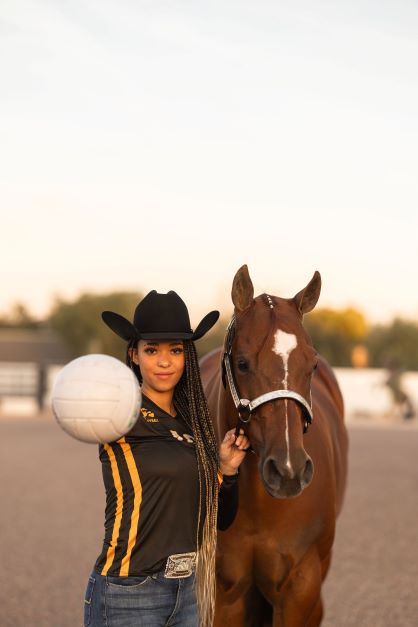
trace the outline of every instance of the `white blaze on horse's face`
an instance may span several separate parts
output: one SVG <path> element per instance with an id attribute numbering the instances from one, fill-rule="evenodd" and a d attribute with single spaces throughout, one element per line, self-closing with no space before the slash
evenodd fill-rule
<path id="1" fill-rule="evenodd" d="M 295 335 L 278 329 L 275 333 L 274 338 L 273 352 L 282 358 L 284 367 L 284 378 L 282 382 L 285 389 L 288 389 L 288 363 L 291 352 L 297 347 L 297 339 Z"/>
<path id="2" fill-rule="evenodd" d="M 290 354 L 297 346 L 297 340 L 296 335 L 286 332 L 280 329 L 275 332 L 274 337 L 273 352 L 282 358 L 284 369 L 284 377 L 282 382 L 285 390 L 288 390 L 288 365 Z M 287 399 L 285 399 L 285 410 L 286 424 L 285 433 L 287 449 L 286 466 L 291 470 L 290 454 L 289 433 L 287 406 Z"/>

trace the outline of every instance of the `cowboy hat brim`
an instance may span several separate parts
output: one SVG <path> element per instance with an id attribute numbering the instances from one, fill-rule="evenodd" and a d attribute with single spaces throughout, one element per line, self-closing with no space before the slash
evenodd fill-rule
<path id="1" fill-rule="evenodd" d="M 138 339 L 159 339 L 163 340 L 174 339 L 185 340 L 189 339 L 193 341 L 199 339 L 211 329 L 217 321 L 220 315 L 219 311 L 211 311 L 205 316 L 198 325 L 195 331 L 191 333 L 179 332 L 162 332 L 142 333 L 136 329 L 132 323 L 119 314 L 109 311 L 103 311 L 102 318 L 106 325 L 121 338 L 129 342 Z"/>
<path id="2" fill-rule="evenodd" d="M 127 341 L 131 341 L 137 338 L 138 335 L 135 328 L 132 323 L 122 316 L 121 315 L 111 311 L 104 311 L 101 315 L 103 320 L 108 327 L 120 337 Z"/>
<path id="3" fill-rule="evenodd" d="M 200 339 L 204 335 L 212 328 L 219 318 L 220 312 L 215 310 L 208 313 L 201 321 L 196 328 L 191 339 L 194 340 Z"/>

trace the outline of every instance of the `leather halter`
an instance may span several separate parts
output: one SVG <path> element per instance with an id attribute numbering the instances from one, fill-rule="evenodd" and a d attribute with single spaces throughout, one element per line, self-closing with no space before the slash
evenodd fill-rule
<path id="1" fill-rule="evenodd" d="M 290 390 L 280 389 L 265 393 L 252 400 L 241 398 L 235 382 L 231 363 L 232 345 L 235 334 L 235 316 L 233 316 L 228 326 L 222 365 L 223 367 L 222 378 L 225 389 L 227 382 L 236 408 L 238 412 L 239 419 L 236 428 L 236 435 L 238 436 L 240 427 L 240 423 L 246 423 L 250 422 L 252 412 L 261 405 L 270 401 L 278 399 L 291 399 L 296 401 L 303 407 L 305 419 L 303 433 L 306 433 L 313 419 L 313 414 L 311 404 L 307 402 L 305 398 L 298 393 Z M 269 305 L 272 309 L 271 299 L 269 299 Z"/>

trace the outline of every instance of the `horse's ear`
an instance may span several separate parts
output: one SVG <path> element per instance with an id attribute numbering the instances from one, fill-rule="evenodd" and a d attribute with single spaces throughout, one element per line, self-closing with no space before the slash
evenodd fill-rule
<path id="1" fill-rule="evenodd" d="M 243 311 L 251 305 L 254 295 L 254 288 L 249 274 L 247 265 L 243 265 L 237 272 L 234 278 L 231 293 L 233 303 L 237 312 Z"/>
<path id="2" fill-rule="evenodd" d="M 306 287 L 295 295 L 294 300 L 298 309 L 302 315 L 313 310 L 319 298 L 320 293 L 321 289 L 321 276 L 319 272 L 315 271 L 314 275 Z"/>

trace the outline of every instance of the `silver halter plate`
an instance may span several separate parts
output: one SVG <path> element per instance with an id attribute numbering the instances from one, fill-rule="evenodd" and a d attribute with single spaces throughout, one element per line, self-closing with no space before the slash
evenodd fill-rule
<path id="1" fill-rule="evenodd" d="M 232 317 L 227 329 L 226 348 L 223 358 L 223 363 L 228 384 L 235 406 L 238 412 L 240 421 L 247 424 L 251 419 L 251 413 L 259 406 L 267 402 L 278 399 L 292 399 L 298 402 L 304 409 L 306 418 L 304 428 L 305 433 L 313 419 L 312 407 L 303 396 L 296 392 L 290 390 L 280 389 L 265 393 L 252 400 L 240 398 L 233 376 L 231 364 L 231 355 L 235 317 Z M 236 430 L 239 431 L 239 423 Z"/>

